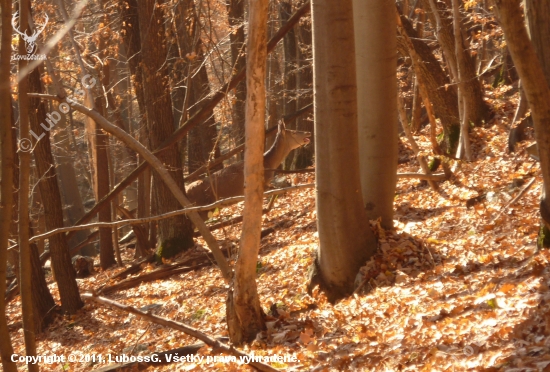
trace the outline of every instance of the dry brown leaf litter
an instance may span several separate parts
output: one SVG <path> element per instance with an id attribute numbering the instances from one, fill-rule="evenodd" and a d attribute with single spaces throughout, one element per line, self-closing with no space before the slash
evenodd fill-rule
<path id="1" fill-rule="evenodd" d="M 475 162 L 458 164 L 451 180 L 440 184 L 441 192 L 437 193 L 418 180 L 399 180 L 395 202 L 395 231 L 383 231 L 373 222 L 373 228 L 379 238 L 379 251 L 362 269 L 357 281 L 363 286 L 361 292 L 332 306 L 316 291 L 308 297 L 305 287 L 313 253 L 318 243 L 315 221 L 314 190 L 307 190 L 280 197 L 274 209 L 264 217 L 265 229 L 286 218 L 290 220 L 262 241 L 258 270 L 258 292 L 268 317 L 267 330 L 243 350 L 258 355 L 294 355 L 298 363 L 274 363 L 276 368 L 302 370 L 445 371 L 472 370 L 501 371 L 550 370 L 550 290 L 549 251 L 536 252 L 539 195 L 541 186 L 539 165 L 524 152 L 506 154 L 508 123 L 514 107 L 494 96 L 492 103 L 499 111 L 490 126 L 472 129 L 472 142 L 476 157 Z M 176 331 L 152 324 L 131 315 L 90 303 L 75 316 L 57 318 L 47 331 L 38 337 L 38 354 L 68 355 L 72 353 L 145 355 L 196 343 L 194 339 Z M 214 336 L 226 336 L 225 313 L 226 287 L 216 267 L 208 267 L 112 294 L 108 297 L 125 304 L 150 310 L 153 314 L 183 322 Z M 180 363 L 148 369 L 160 371 L 243 370 L 242 365 L 219 362 L 215 364 Z M 19 301 L 18 297 L 6 308 L 16 353 L 24 354 Z M 506 187 L 515 179 L 537 177 L 536 183 L 518 202 L 506 209 L 496 221 L 491 221 L 520 190 Z M 216 237 L 234 253 L 238 246 L 240 224 L 215 232 Z M 109 278 L 122 269 L 113 269 L 79 281 L 81 291 L 91 290 L 109 282 Z M 88 371 L 105 365 L 81 364 L 41 365 L 42 370 Z M 400 172 L 417 172 L 419 167 L 412 158 L 409 163 L 400 166 Z M 429 152 L 427 132 L 416 136 L 424 151 Z M 488 195 L 469 209 L 466 201 L 483 193 Z M 239 215 L 241 206 L 222 210 L 222 216 Z M 205 250 L 200 238 L 196 247 L 178 260 Z M 205 346 L 198 355 L 217 355 Z M 300 175 L 298 179 L 305 184 L 310 176 Z M 51 292 L 58 298 L 56 286 L 50 283 Z M 155 270 L 150 264 L 143 272 Z M 125 257 L 129 259 L 133 252 L 129 249 Z"/>

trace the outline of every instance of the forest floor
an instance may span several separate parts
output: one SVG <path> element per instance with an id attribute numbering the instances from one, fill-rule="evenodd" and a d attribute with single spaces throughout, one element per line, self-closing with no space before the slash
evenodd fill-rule
<path id="1" fill-rule="evenodd" d="M 400 179 L 395 200 L 395 228 L 391 231 L 381 230 L 375 222 L 370 222 L 379 238 L 379 251 L 362 270 L 362 291 L 332 306 L 317 289 L 310 298 L 306 291 L 309 267 L 318 244 L 314 191 L 309 189 L 279 197 L 273 210 L 264 217 L 264 229 L 276 225 L 276 231 L 262 239 L 258 268 L 258 289 L 262 306 L 270 316 L 267 330 L 242 351 L 254 355 L 295 357 L 297 362 L 277 362 L 270 365 L 283 370 L 463 371 L 550 371 L 550 250 L 537 251 L 536 244 L 539 223 L 538 208 L 542 182 L 539 163 L 529 157 L 523 149 L 511 154 L 507 153 L 507 137 L 514 104 L 496 90 L 489 97 L 498 114 L 487 126 L 472 129 L 471 137 L 475 158 L 473 162 L 453 163 L 454 175 L 449 181 L 440 182 L 438 193 L 419 180 Z M 38 339 L 38 354 L 115 356 L 146 355 L 197 343 L 195 339 L 179 331 L 153 324 L 136 316 L 89 301 L 76 316 L 59 317 Z M 111 299 L 136 308 L 147 307 L 153 314 L 187 324 L 215 337 L 226 336 L 225 306 L 227 286 L 214 265 L 105 295 Z M 207 362 L 206 357 L 217 355 L 210 347 L 203 347 L 195 354 L 204 358 L 148 368 L 157 371 L 241 370 L 250 368 L 228 361 Z M 117 268 L 78 281 L 81 291 L 86 292 L 114 282 L 111 277 L 123 269 Z M 107 363 L 42 363 L 42 371 L 83 371 L 105 367 Z M 240 229 L 238 225 L 216 231 L 215 236 L 234 252 L 238 244 Z M 403 137 L 400 156 L 411 160 L 399 167 L 399 172 L 418 172 L 418 165 Z M 9 324 L 20 323 L 20 304 L 18 296 L 7 308 Z M 16 352 L 25 355 L 21 327 L 12 326 L 11 336 Z M 196 247 L 173 260 L 178 261 L 204 253 L 203 241 L 198 239 Z M 534 184 L 519 200 L 508 206 L 511 201 L 534 176 Z M 428 153 L 429 145 L 426 130 L 415 138 Z M 239 215 L 241 205 L 222 210 L 224 216 Z M 313 182 L 312 176 L 302 175 L 288 178 L 299 183 Z M 57 289 L 49 277 L 51 293 L 58 297 Z M 138 275 L 157 268 L 150 263 Z M 134 250 L 125 248 L 125 257 L 130 260 Z"/>

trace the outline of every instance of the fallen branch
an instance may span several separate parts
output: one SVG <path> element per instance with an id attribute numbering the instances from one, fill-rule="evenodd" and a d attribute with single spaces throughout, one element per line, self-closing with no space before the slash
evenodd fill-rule
<path id="1" fill-rule="evenodd" d="M 141 311 L 133 307 L 121 304 L 115 301 L 89 293 L 84 293 L 80 297 L 85 300 L 90 300 L 137 315 L 151 322 L 158 324 L 181 331 L 204 342 L 205 344 L 210 346 L 215 350 L 219 350 L 229 354 L 240 358 L 244 360 L 253 360 L 253 357 L 235 348 L 217 340 L 194 328 L 179 322 L 174 321 Z M 261 371 L 272 372 L 280 371 L 279 370 L 260 362 L 252 361 L 249 364 Z"/>
<path id="2" fill-rule="evenodd" d="M 155 259 L 155 255 L 153 254 L 143 258 L 142 258 L 136 262 L 131 265 L 131 266 L 117 274 L 111 277 L 110 279 L 124 279 L 129 275 L 139 272 L 141 269 L 143 264 L 148 263 L 152 263 Z"/>
<path id="3" fill-rule="evenodd" d="M 187 262 L 180 263 L 162 267 L 154 271 L 135 277 L 125 279 L 115 284 L 103 287 L 97 292 L 103 294 L 108 294 L 119 290 L 128 289 L 144 283 L 167 278 L 176 275 L 199 269 L 210 265 L 210 263 L 202 263 L 191 267 L 185 266 Z"/>
<path id="4" fill-rule="evenodd" d="M 523 188 L 518 194 L 515 198 L 514 198 L 497 213 L 497 215 L 491 220 L 491 224 L 495 222 L 510 206 L 517 202 L 520 198 L 524 196 L 527 191 L 529 190 L 536 180 L 536 177 L 533 177 Z"/>

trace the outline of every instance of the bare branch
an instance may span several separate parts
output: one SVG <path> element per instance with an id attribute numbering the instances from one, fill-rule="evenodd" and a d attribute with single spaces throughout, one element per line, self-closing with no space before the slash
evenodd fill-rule
<path id="1" fill-rule="evenodd" d="M 121 304 L 115 301 L 89 293 L 81 294 L 82 299 L 90 300 L 121 310 L 137 315 L 149 321 L 174 329 L 181 331 L 204 342 L 215 350 L 220 350 L 224 352 L 246 360 L 253 360 L 253 358 L 247 354 L 242 352 L 235 348 L 219 341 L 194 328 L 179 322 L 174 321 L 141 311 L 133 307 Z M 279 370 L 260 362 L 251 361 L 249 364 L 261 371 L 270 372 L 277 372 Z"/>

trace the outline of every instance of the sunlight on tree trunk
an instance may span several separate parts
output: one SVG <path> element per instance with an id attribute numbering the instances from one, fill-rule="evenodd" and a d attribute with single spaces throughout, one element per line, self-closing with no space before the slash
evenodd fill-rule
<path id="1" fill-rule="evenodd" d="M 544 183 L 542 199 L 540 203 L 540 211 L 545 226 L 550 227 L 550 88 L 544 77 L 544 71 L 537 57 L 535 49 L 528 36 L 523 20 L 523 15 L 520 8 L 520 0 L 496 0 L 498 19 L 504 32 L 510 53 L 522 82 L 523 88 L 532 114 L 541 165 L 541 170 Z"/>
<path id="2" fill-rule="evenodd" d="M 268 0 L 249 1 L 249 32 L 247 44 L 247 100 L 245 114 L 245 148 L 244 163 L 245 197 L 243 216 L 243 223 L 238 260 L 236 264 L 233 285 L 229 292 L 226 305 L 228 328 L 231 341 L 236 344 L 253 341 L 256 334 L 265 328 L 263 312 L 261 308 L 256 285 L 256 268 L 261 237 L 261 231 L 264 177 L 264 169 L 263 160 L 265 133 L 264 125 L 265 119 L 265 85 L 267 50 L 267 22 Z"/>
<path id="3" fill-rule="evenodd" d="M 353 0 L 353 11 L 355 35 L 355 55 L 357 72 L 357 90 L 360 176 L 363 200 L 368 219 L 381 218 L 382 227 L 389 228 L 393 227 L 393 203 L 397 181 L 398 136 L 397 131 L 397 78 L 396 74 L 397 68 L 397 39 L 395 11 L 395 5 L 389 1 L 370 0 L 366 1 Z"/>
<path id="4" fill-rule="evenodd" d="M 466 85 L 466 62 L 464 56 L 464 48 L 461 33 L 461 19 L 458 0 L 452 0 L 453 10 L 453 23 L 455 39 L 455 52 L 457 64 L 458 98 L 459 112 L 461 123 L 461 127 L 459 143 L 457 151 L 457 158 L 472 161 L 472 154 L 470 146 L 469 131 L 471 100 L 467 98 Z"/>
<path id="5" fill-rule="evenodd" d="M 359 174 L 359 160 L 357 114 L 357 96 L 355 66 L 355 53 L 352 0 L 348 0 L 336 2 L 328 0 L 313 0 L 312 4 L 313 32 L 314 76 L 316 198 L 319 239 L 320 244 L 309 285 L 309 292 L 318 283 L 331 302 L 352 293 L 355 277 L 359 269 L 376 251 L 376 241 L 370 228 L 363 204 Z M 393 102 L 396 96 L 391 96 Z"/>

